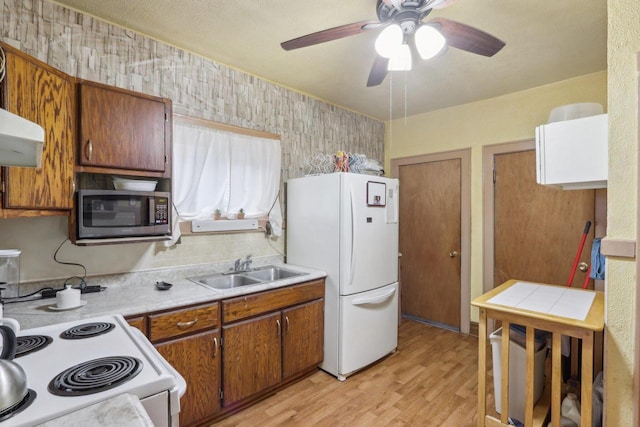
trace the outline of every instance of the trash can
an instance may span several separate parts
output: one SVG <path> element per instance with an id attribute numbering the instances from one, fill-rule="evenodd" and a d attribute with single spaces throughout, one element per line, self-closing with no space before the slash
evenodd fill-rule
<path id="1" fill-rule="evenodd" d="M 526 342 L 526 336 L 517 325 L 513 325 L 510 329 L 509 370 L 509 417 L 522 422 L 524 418 L 526 393 L 526 348 L 521 344 Z M 545 361 L 547 350 L 547 344 L 546 333 L 536 333 L 534 363 L 534 404 L 539 399 L 544 387 Z M 496 413 L 502 414 L 501 401 L 501 355 L 502 327 L 489 335 L 492 349 L 494 388 Z"/>

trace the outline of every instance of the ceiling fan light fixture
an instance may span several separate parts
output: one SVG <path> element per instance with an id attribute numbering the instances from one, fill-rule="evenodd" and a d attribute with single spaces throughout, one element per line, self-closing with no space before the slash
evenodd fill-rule
<path id="1" fill-rule="evenodd" d="M 376 39 L 375 44 L 375 50 L 381 57 L 389 58 L 393 57 L 398 47 L 402 45 L 404 37 L 403 31 L 399 25 L 395 24 L 387 26 L 383 31 L 382 30 Z"/>
<path id="2" fill-rule="evenodd" d="M 411 50 L 407 44 L 402 44 L 396 48 L 395 54 L 389 59 L 388 66 L 388 71 L 408 71 L 412 69 L 412 61 Z"/>
<path id="3" fill-rule="evenodd" d="M 415 40 L 416 48 L 422 59 L 429 59 L 435 56 L 444 48 L 446 41 L 443 35 L 435 28 L 429 25 L 421 25 L 415 33 Z"/>

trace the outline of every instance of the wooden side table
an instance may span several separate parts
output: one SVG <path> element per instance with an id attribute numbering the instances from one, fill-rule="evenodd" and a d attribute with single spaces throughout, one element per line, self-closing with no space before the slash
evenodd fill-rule
<path id="1" fill-rule="evenodd" d="M 503 300 L 504 305 L 489 301 L 508 290 L 515 285 L 535 285 L 540 291 L 551 291 L 557 293 L 561 287 L 514 280 L 510 280 L 474 300 L 470 304 L 479 308 L 478 404 L 478 426 L 508 426 L 509 390 L 509 344 L 508 333 L 511 322 L 526 327 L 526 384 L 525 419 L 521 420 L 527 427 L 534 426 L 534 358 L 535 351 L 534 334 L 536 329 L 552 332 L 551 397 L 551 419 L 553 427 L 560 427 L 562 373 L 561 368 L 561 335 L 582 339 L 581 412 L 581 427 L 591 427 L 592 423 L 593 344 L 595 332 L 604 330 L 604 292 L 569 288 L 571 292 L 589 292 L 594 294 L 590 307 L 586 306 L 587 314 L 584 321 L 529 309 L 520 308 L 516 305 L 512 305 Z M 503 334 L 501 345 L 501 403 L 502 411 L 500 420 L 486 413 L 487 344 L 487 318 L 493 318 L 502 322 Z M 586 294 L 571 294 L 577 296 L 591 297 Z M 536 421 L 542 423 L 544 419 Z"/>

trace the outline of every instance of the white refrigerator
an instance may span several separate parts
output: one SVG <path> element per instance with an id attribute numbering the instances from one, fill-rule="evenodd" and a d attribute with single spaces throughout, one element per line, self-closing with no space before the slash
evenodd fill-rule
<path id="1" fill-rule="evenodd" d="M 327 273 L 325 298 L 324 359 L 321 368 L 340 380 L 396 350 L 397 344 L 398 310 L 398 180 L 354 173 L 334 173 L 287 180 L 287 206 L 286 227 L 287 263 L 323 270 Z"/>

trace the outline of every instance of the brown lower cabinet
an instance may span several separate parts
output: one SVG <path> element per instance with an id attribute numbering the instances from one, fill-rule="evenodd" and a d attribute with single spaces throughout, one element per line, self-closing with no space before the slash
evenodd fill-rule
<path id="1" fill-rule="evenodd" d="M 324 315 L 324 299 L 283 310 L 283 323 L 282 364 L 283 379 L 291 377 L 311 366 L 317 366 L 323 361 Z"/>
<path id="2" fill-rule="evenodd" d="M 223 327 L 224 344 L 223 361 L 224 370 L 223 375 L 224 379 L 223 400 L 225 407 L 232 406 L 308 369 L 319 364 L 323 358 L 323 325 L 324 299 L 311 302 L 249 320 L 236 323 Z"/>
<path id="3" fill-rule="evenodd" d="M 281 352 L 280 311 L 265 316 L 223 327 L 224 346 L 223 363 L 223 375 L 224 379 L 223 398 L 224 406 L 228 407 L 279 383 L 282 379 L 281 366 Z"/>
<path id="4" fill-rule="evenodd" d="M 220 367 L 219 346 L 220 334 L 218 329 L 182 338 L 155 345 L 160 354 L 181 374 L 187 383 L 187 390 L 181 400 L 180 425 L 192 425 L 220 411 Z"/>
<path id="5" fill-rule="evenodd" d="M 148 337 L 161 354 L 187 381 L 187 390 L 181 401 L 180 426 L 205 425 L 254 403 L 278 389 L 314 371 L 323 359 L 324 309 L 324 278 L 286 287 L 188 307 L 177 307 L 167 311 L 138 314 L 128 317 L 130 324 L 146 331 Z"/>

